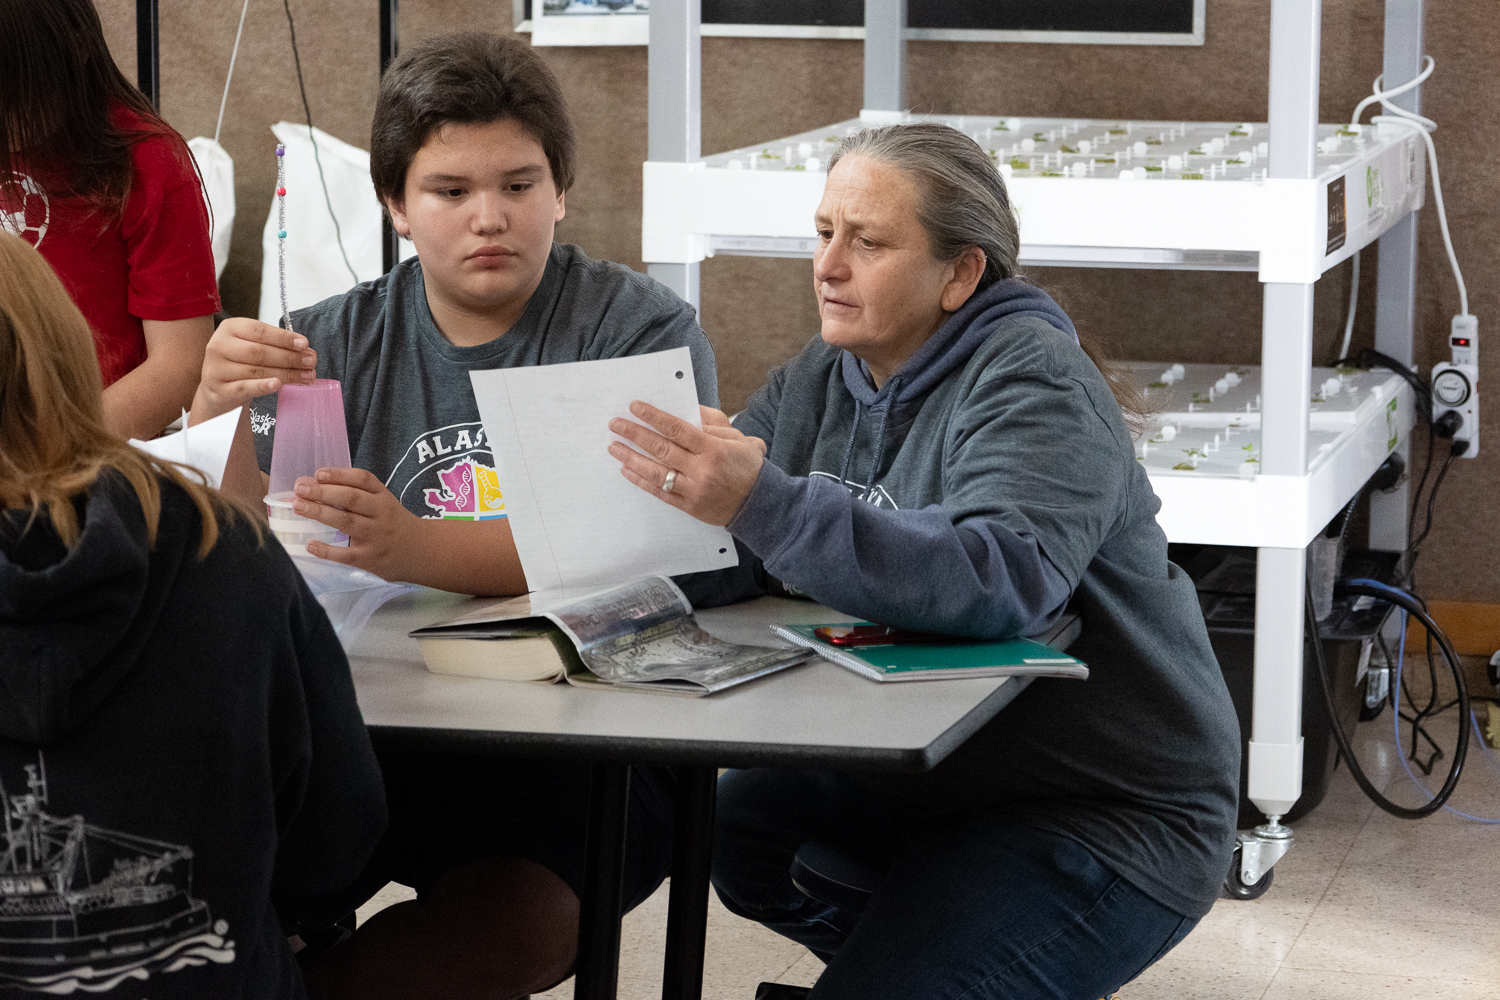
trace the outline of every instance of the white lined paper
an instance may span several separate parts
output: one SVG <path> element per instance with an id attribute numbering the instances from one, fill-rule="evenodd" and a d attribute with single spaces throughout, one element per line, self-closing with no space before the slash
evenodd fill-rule
<path id="1" fill-rule="evenodd" d="M 616 584 L 652 575 L 669 576 L 734 566 L 738 560 L 732 537 L 725 529 L 701 522 L 627 481 L 606 447 L 619 438 L 607 429 L 611 417 L 630 419 L 629 402 L 640 399 L 701 428 L 689 349 L 685 348 L 615 359 L 470 372 L 476 401 L 491 447 L 517 552 L 531 590 Z"/>

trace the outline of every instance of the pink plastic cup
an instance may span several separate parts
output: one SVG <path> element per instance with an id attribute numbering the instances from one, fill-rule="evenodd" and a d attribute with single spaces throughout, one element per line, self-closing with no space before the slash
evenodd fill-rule
<path id="1" fill-rule="evenodd" d="M 308 385 L 285 385 L 279 390 L 270 479 L 270 492 L 265 499 L 272 532 L 285 545 L 305 548 L 307 541 L 316 540 L 336 545 L 347 544 L 347 537 L 335 529 L 297 514 L 292 509 L 296 480 L 301 477 L 313 477 L 319 468 L 348 468 L 351 464 L 341 387 L 337 380 L 319 379 Z"/>

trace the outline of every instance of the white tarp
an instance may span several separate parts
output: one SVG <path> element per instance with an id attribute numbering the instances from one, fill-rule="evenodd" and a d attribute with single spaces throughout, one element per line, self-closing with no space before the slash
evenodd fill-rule
<path id="1" fill-rule="evenodd" d="M 383 272 L 381 211 L 369 173 L 369 153 L 313 128 L 327 189 L 326 201 L 307 125 L 283 121 L 271 126 L 277 140 L 285 146 L 286 226 L 286 279 L 289 310 L 299 309 L 344 292 L 357 283 L 345 263 L 329 208 L 330 201 L 342 235 L 343 249 L 360 283 L 380 276 Z M 262 322 L 277 325 L 281 317 L 277 253 L 278 211 L 274 197 L 263 233 L 263 261 L 259 317 Z M 416 252 L 409 242 L 403 242 L 404 257 Z"/>
<path id="2" fill-rule="evenodd" d="M 217 277 L 222 277 L 229 256 L 231 236 L 236 212 L 233 160 L 220 144 L 209 138 L 200 136 L 189 140 L 187 144 L 197 164 L 202 180 L 205 199 L 209 207 L 212 225 L 211 242 Z"/>

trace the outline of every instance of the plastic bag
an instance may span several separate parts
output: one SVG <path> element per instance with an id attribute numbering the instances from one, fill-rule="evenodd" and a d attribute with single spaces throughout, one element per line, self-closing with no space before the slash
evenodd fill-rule
<path id="1" fill-rule="evenodd" d="M 417 589 L 416 585 L 388 582 L 369 572 L 319 558 L 302 551 L 288 550 L 294 563 L 302 574 L 310 590 L 328 615 L 337 635 L 346 651 L 351 649 L 356 638 L 374 612 L 388 600 Z"/>
<path id="2" fill-rule="evenodd" d="M 383 274 L 382 215 L 371 178 L 369 153 L 315 128 L 311 131 L 317 142 L 316 160 L 307 125 L 281 121 L 270 129 L 285 147 L 286 269 L 288 309 L 300 309 L 344 292 L 357 283 L 371 280 Z M 263 260 L 259 320 L 278 326 L 281 314 L 277 253 L 278 231 L 277 207 L 274 197 L 263 232 Z M 327 189 L 326 200 L 318 168 L 320 158 Z M 416 251 L 405 243 L 406 257 Z"/>
<path id="3" fill-rule="evenodd" d="M 189 140 L 187 145 L 195 160 L 202 178 L 205 200 L 209 207 L 212 224 L 211 243 L 217 277 L 222 277 L 229 255 L 231 238 L 236 212 L 233 160 L 224 148 L 212 139 L 200 136 Z"/>

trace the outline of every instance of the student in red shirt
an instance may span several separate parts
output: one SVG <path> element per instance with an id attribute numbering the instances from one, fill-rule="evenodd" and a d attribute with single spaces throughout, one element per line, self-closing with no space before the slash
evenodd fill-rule
<path id="1" fill-rule="evenodd" d="M 105 418 L 112 430 L 126 437 L 153 437 L 191 404 L 219 300 L 210 240 L 209 220 L 197 174 L 186 144 L 120 71 L 109 53 L 92 0 L 0 0 L 0 94 L 7 95 L 0 103 L 0 226 L 32 243 L 53 268 L 92 328 L 103 381 Z"/>

